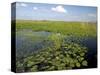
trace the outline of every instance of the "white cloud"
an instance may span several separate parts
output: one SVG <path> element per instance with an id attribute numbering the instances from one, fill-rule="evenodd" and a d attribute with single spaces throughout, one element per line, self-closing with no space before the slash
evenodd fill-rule
<path id="1" fill-rule="evenodd" d="M 39 9 L 37 7 L 33 7 L 34 11 L 35 10 Z"/>
<path id="2" fill-rule="evenodd" d="M 19 7 L 21 5 L 18 3 L 16 3 L 16 7 Z"/>
<path id="3" fill-rule="evenodd" d="M 91 13 L 89 14 L 87 15 L 91 17 L 96 17 L 96 14 Z"/>
<path id="4" fill-rule="evenodd" d="M 24 3 L 18 3 L 17 2 L 16 7 L 21 7 L 19 6 L 23 7 L 27 7 L 28 5 Z"/>
<path id="5" fill-rule="evenodd" d="M 51 10 L 57 12 L 66 13 L 67 11 L 64 7 L 59 5 L 60 6 L 58 6 L 51 8 Z"/>
<path id="6" fill-rule="evenodd" d="M 19 4 L 24 7 L 27 7 L 27 4 L 23 3 Z"/>

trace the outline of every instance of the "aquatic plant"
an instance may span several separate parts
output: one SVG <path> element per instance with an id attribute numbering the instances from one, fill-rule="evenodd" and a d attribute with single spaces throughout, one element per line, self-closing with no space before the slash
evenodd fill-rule
<path id="1" fill-rule="evenodd" d="M 21 67 L 25 68 L 21 70 L 23 71 L 24 69 L 25 73 L 27 71 L 46 71 L 44 70 L 48 71 L 51 70 L 49 71 L 54 70 L 62 70 L 66 69 L 79 68 L 88 66 L 88 63 L 85 57 L 88 49 L 87 48 L 80 45 L 76 43 L 71 42 L 67 43 L 65 43 L 60 39 L 62 38 L 57 36 L 59 35 L 54 34 L 50 35 L 49 40 L 53 41 L 52 42 L 52 47 L 49 47 L 38 52 L 33 54 L 33 55 L 27 57 L 23 59 L 23 64 L 22 66 L 20 61 L 18 61 L 18 62 L 17 66 L 16 64 L 17 68 L 16 67 L 17 71 L 20 71 L 17 69 L 21 69 L 19 68 Z"/>

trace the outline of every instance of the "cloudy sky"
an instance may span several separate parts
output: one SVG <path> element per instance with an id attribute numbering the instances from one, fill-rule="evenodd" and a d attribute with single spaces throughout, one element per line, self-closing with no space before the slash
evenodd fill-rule
<path id="1" fill-rule="evenodd" d="M 90 21 L 94 22 L 93 21 L 95 22 L 97 19 L 97 8 L 95 7 L 77 6 L 66 5 L 56 4 L 46 4 L 30 3 L 22 3 L 18 2 L 20 3 L 16 3 L 16 19 L 27 20 L 53 20 L 60 21 L 58 20 L 65 21 Z"/>

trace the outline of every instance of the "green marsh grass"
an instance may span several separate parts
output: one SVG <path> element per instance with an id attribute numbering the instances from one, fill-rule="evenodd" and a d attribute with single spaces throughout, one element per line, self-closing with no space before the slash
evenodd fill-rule
<path id="1" fill-rule="evenodd" d="M 82 22 L 71 22 L 57 21 L 30 21 L 32 20 L 27 21 L 26 19 L 26 21 L 20 20 L 22 21 L 18 20 L 16 22 L 16 26 L 17 30 L 28 29 L 32 29 L 34 31 L 44 31 L 49 32 L 60 33 L 65 35 L 69 35 L 82 36 L 94 36 L 95 37 L 96 36 L 96 32 L 97 28 L 96 27 L 96 23 L 92 23 Z"/>

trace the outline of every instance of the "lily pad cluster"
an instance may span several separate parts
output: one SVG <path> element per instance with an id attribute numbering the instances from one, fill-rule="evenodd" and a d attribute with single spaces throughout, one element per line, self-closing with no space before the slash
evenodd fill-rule
<path id="1" fill-rule="evenodd" d="M 47 41 L 49 41 L 49 40 L 52 41 L 52 47 L 48 47 L 27 57 L 19 61 L 17 61 L 16 66 L 16 71 L 19 72 L 31 72 L 29 71 L 33 72 L 36 71 L 34 72 L 39 71 L 45 71 L 60 70 L 64 70 L 69 69 L 80 68 L 88 66 L 88 63 L 85 57 L 86 57 L 86 54 L 88 50 L 87 48 L 83 46 L 73 42 L 64 43 L 64 39 L 63 41 L 62 38 L 58 35 L 52 34 L 54 35 L 51 35 Z"/>

